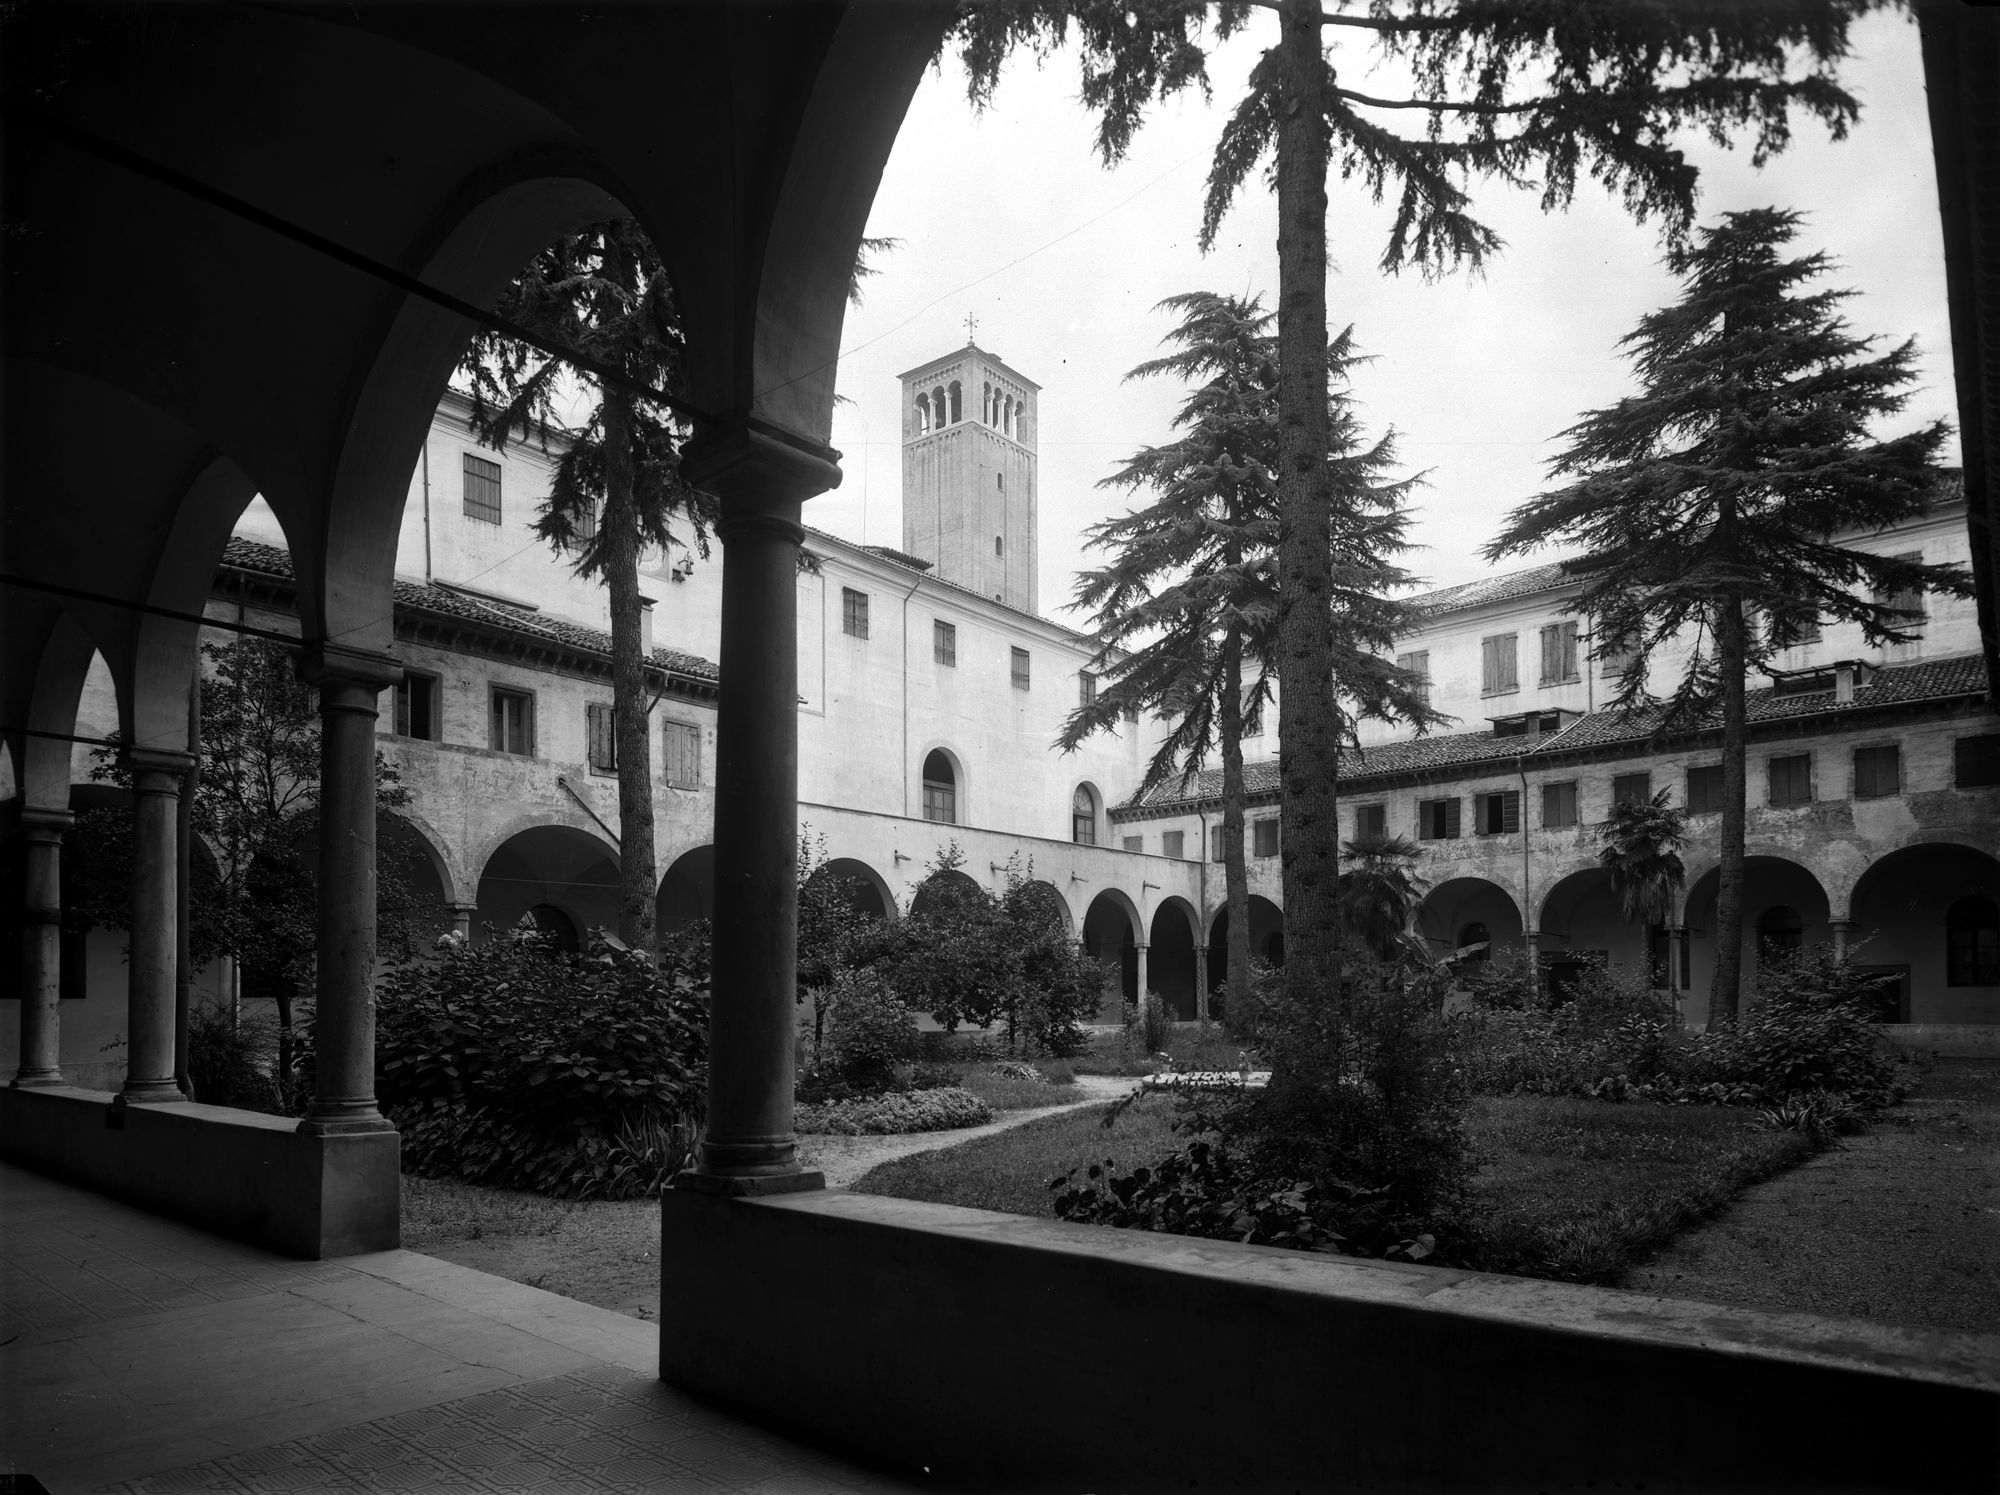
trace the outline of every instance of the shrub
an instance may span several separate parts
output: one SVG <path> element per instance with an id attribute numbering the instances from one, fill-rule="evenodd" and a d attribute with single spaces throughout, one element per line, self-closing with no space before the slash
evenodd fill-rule
<path id="1" fill-rule="evenodd" d="M 201 1103 L 283 1115 L 286 1110 L 276 1076 L 278 1039 L 276 1019 L 268 1014 L 250 1014 L 233 1024 L 225 1011 L 207 1004 L 195 1004 L 189 1010 L 187 1068 L 193 1099 Z"/>
<path id="2" fill-rule="evenodd" d="M 1229 1151 L 1207 1140 L 1198 1140 L 1157 1163 L 1121 1173 L 1114 1160 L 1074 1170 L 1049 1183 L 1057 1219 L 1314 1251 L 1338 1251 L 1345 1240 L 1318 1217 L 1310 1184 L 1257 1178 Z"/>
<path id="3" fill-rule="evenodd" d="M 1126 1003 L 1124 1010 L 1124 1025 L 1130 1040 L 1148 1054 L 1160 1054 L 1167 1049 L 1173 1030 L 1173 1020 L 1160 993 L 1148 991 L 1138 1003 Z"/>
<path id="4" fill-rule="evenodd" d="M 1825 945 L 1782 958 L 1768 956 L 1760 963 L 1754 1003 L 1733 1028 L 1722 1029 L 1701 1045 L 1703 1063 L 1736 1082 L 1756 1088 L 1764 1099 L 1780 1100 L 1814 1093 L 1842 1097 L 1867 1110 L 1893 1103 L 1904 1088 L 1901 1067 L 1891 1055 L 1870 1013 L 1874 982 Z"/>
<path id="5" fill-rule="evenodd" d="M 984 1103 L 967 1091 L 952 1086 L 920 1091 L 898 1093 L 797 1106 L 795 1121 L 798 1132 L 850 1135 L 895 1134 L 964 1128 L 991 1121 L 993 1115 Z"/>
<path id="6" fill-rule="evenodd" d="M 898 1087 L 898 1068 L 916 1056 L 919 1049 L 915 1016 L 875 974 L 865 971 L 842 971 L 836 979 L 826 1011 L 820 1042 L 798 1082 L 798 1093 L 804 1099 L 821 1102 L 886 1093 Z"/>
<path id="7" fill-rule="evenodd" d="M 399 967 L 384 977 L 377 990 L 378 1095 L 403 1134 L 403 1165 L 411 1172 L 579 1198 L 634 1198 L 657 1192 L 685 1163 L 705 1102 L 707 952 L 699 932 L 686 939 L 665 938 L 659 963 L 593 939 L 584 953 L 566 954 L 539 937 L 498 938 L 475 947 L 454 939 L 442 941 L 436 958 Z"/>

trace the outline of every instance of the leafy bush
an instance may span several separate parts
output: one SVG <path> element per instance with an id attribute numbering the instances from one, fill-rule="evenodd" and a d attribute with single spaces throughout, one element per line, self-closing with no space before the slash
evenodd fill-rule
<path id="1" fill-rule="evenodd" d="M 1160 993 L 1148 991 L 1137 1003 L 1125 1003 L 1123 1015 L 1125 1029 L 1132 1043 L 1148 1054 L 1161 1054 L 1167 1049 L 1173 1032 L 1173 1020 Z"/>
<path id="2" fill-rule="evenodd" d="M 1757 1088 L 1765 1098 L 1780 1100 L 1813 1093 L 1842 1097 L 1864 1108 L 1876 1108 L 1897 1101 L 1904 1087 L 1900 1065 L 1891 1055 L 1871 1014 L 1874 979 L 1862 973 L 1828 947 L 1819 945 L 1782 959 L 1769 955 L 1760 963 L 1754 1004 L 1735 1026 L 1718 1032 L 1703 1059 L 1737 1081 Z"/>
<path id="3" fill-rule="evenodd" d="M 915 1016 L 874 972 L 847 970 L 837 975 L 821 1028 L 821 1038 L 798 1082 L 800 1098 L 818 1102 L 881 1094 L 898 1088 L 898 1068 L 917 1055 L 918 1043 Z"/>
<path id="4" fill-rule="evenodd" d="M 1479 1094 L 1593 1095 L 1609 1077 L 1622 1076 L 1621 1085 L 1636 1086 L 1675 1074 L 1681 1042 L 1678 1017 L 1640 976 L 1610 969 L 1600 961 L 1588 966 L 1564 1003 L 1542 1006 L 1523 968 L 1474 978 L 1474 1006 L 1450 1020 L 1454 1046 L 1468 1087 Z"/>
<path id="5" fill-rule="evenodd" d="M 1050 1079 L 1033 1065 L 1024 1061 L 1002 1061 L 994 1066 L 995 1073 L 1002 1078 L 1021 1081 L 1036 1085 L 1047 1085 Z"/>
<path id="6" fill-rule="evenodd" d="M 194 1099 L 201 1103 L 275 1114 L 287 1114 L 277 1072 L 279 1046 L 276 1019 L 268 1014 L 249 1014 L 233 1025 L 228 1013 L 210 1004 L 195 1004 L 189 1010 L 187 1068 Z"/>
<path id="7" fill-rule="evenodd" d="M 565 953 L 537 936 L 493 938 L 475 947 L 454 939 L 442 940 L 436 958 L 399 967 L 382 979 L 377 992 L 377 1089 L 385 1111 L 403 1133 L 403 1165 L 411 1172 L 536 1191 L 565 1198 L 634 1198 L 657 1192 L 686 1163 L 705 1103 L 707 945 L 698 932 L 687 938 L 664 937 L 660 963 L 593 939 L 584 953 Z"/>
<path id="8" fill-rule="evenodd" d="M 985 1124 L 993 1115 L 984 1103 L 967 1091 L 952 1086 L 797 1106 L 794 1124 L 800 1133 L 855 1135 L 893 1134 L 955 1129 Z"/>
<path id="9" fill-rule="evenodd" d="M 1255 1177 L 1227 1150 L 1207 1140 L 1197 1140 L 1158 1163 L 1121 1172 L 1113 1159 L 1071 1171 L 1049 1183 L 1057 1219 L 1314 1251 L 1338 1251 L 1345 1240 L 1320 1219 L 1310 1185 Z"/>

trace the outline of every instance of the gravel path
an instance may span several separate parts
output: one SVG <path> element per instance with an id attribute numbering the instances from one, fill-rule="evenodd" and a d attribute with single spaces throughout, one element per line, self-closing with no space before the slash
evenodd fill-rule
<path id="1" fill-rule="evenodd" d="M 2000 1333 L 2000 1063 L 1987 1060 L 1940 1060 L 1906 1101 L 1857 1135 L 1791 1171 L 1753 1188 L 1716 1218 L 1684 1234 L 1619 1283 L 1627 1288 L 1665 1296 L 1985 1333 Z"/>

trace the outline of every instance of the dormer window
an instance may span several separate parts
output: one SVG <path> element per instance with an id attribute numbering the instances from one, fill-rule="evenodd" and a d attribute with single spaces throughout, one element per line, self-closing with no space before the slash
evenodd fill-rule
<path id="1" fill-rule="evenodd" d="M 1513 716 L 1491 718 L 1494 737 L 1534 737 L 1556 733 L 1580 718 L 1580 712 L 1559 709 L 1550 711 L 1532 712 Z"/>

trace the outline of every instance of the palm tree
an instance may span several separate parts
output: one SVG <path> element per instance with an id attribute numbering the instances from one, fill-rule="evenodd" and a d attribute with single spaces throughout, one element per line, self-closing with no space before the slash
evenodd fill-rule
<path id="1" fill-rule="evenodd" d="M 1615 805 L 1603 829 L 1600 861 L 1610 872 L 1613 890 L 1627 921 L 1662 925 L 1670 920 L 1675 896 L 1684 884 L 1685 870 L 1678 850 L 1685 844 L 1685 811 L 1671 806 L 1671 790 L 1662 789 L 1648 799 L 1634 799 Z"/>
<path id="2" fill-rule="evenodd" d="M 1423 849 L 1415 842 L 1400 835 L 1350 839 L 1342 846 L 1347 865 L 1336 885 L 1335 906 L 1344 928 L 1381 961 L 1389 961 L 1408 947 L 1410 924 L 1430 884 L 1415 869 Z"/>

